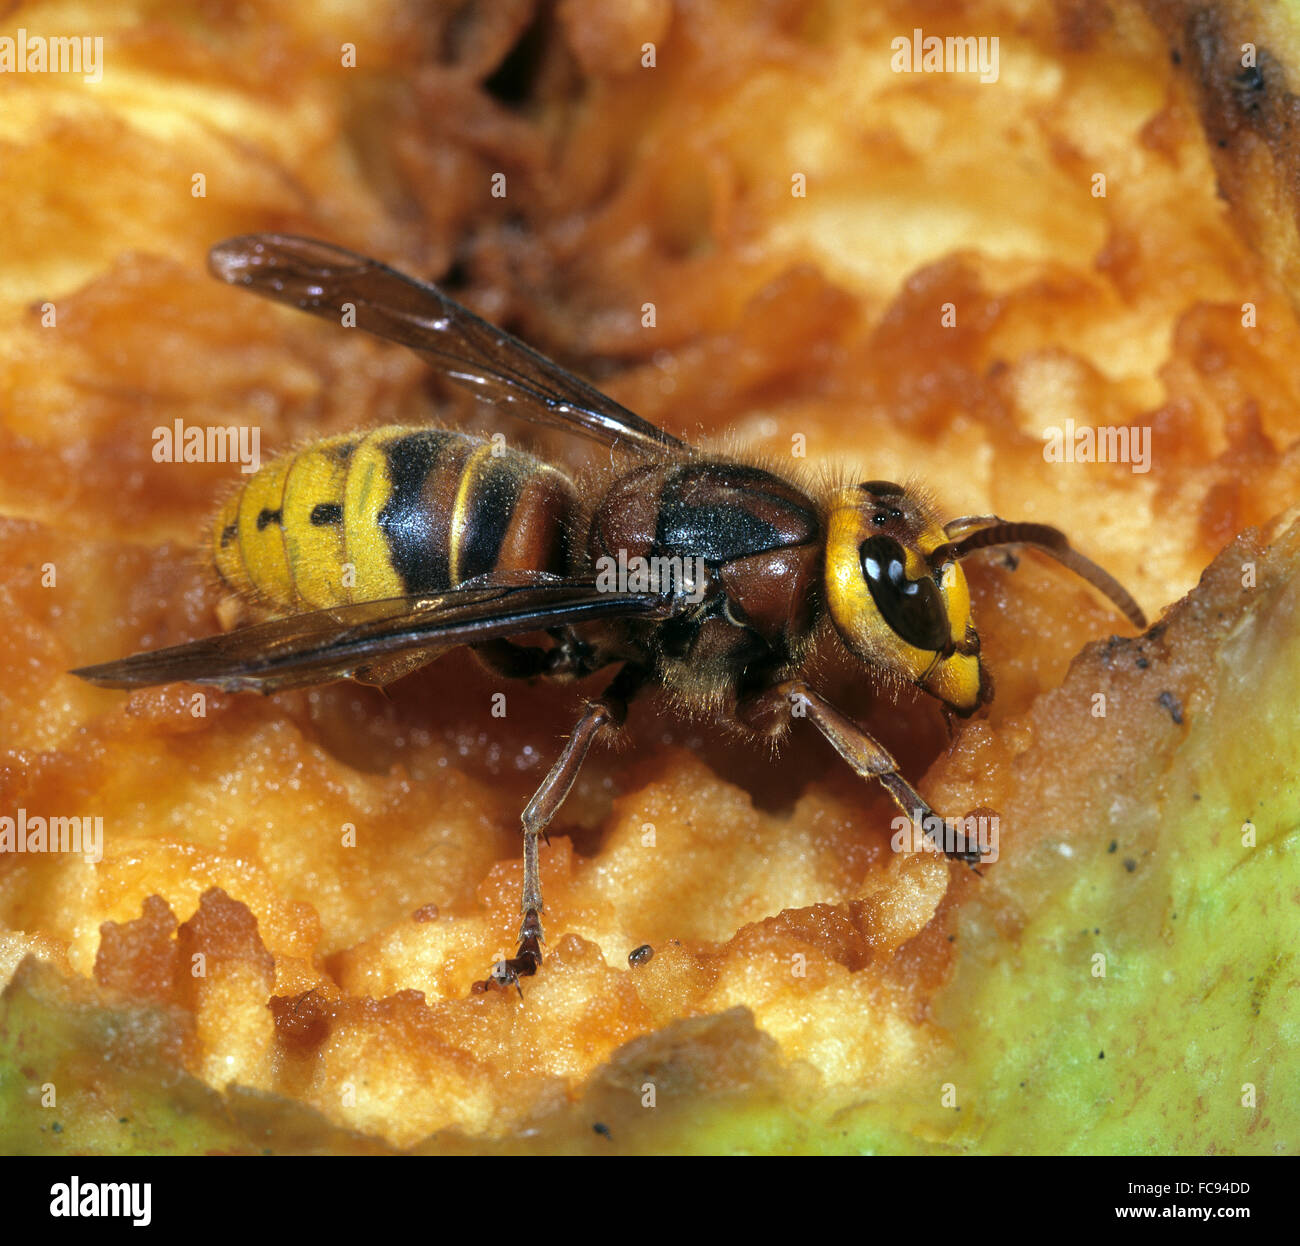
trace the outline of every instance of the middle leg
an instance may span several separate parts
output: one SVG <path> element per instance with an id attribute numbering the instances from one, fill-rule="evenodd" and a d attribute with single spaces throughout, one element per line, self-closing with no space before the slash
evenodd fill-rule
<path id="1" fill-rule="evenodd" d="M 544 940 L 541 919 L 543 908 L 539 860 L 539 841 L 569 793 L 596 737 L 609 729 L 621 726 L 626 720 L 627 704 L 647 679 L 647 670 L 630 664 L 623 667 L 602 696 L 586 708 L 572 730 L 560 754 L 522 813 L 524 879 L 521 900 L 522 919 L 519 934 L 519 945 L 515 957 L 498 962 L 490 973 L 491 982 L 518 987 L 519 977 L 534 975 L 542 961 L 541 945 Z"/>

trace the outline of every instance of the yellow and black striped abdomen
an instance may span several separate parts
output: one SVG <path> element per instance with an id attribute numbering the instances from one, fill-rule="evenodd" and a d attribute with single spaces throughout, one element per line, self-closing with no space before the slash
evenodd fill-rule
<path id="1" fill-rule="evenodd" d="M 565 475 L 530 455 L 506 449 L 461 432 L 426 428 L 391 427 L 327 439 L 271 461 L 230 498 L 215 521 L 213 535 L 216 570 L 239 595 L 283 612 L 442 590 L 491 571 L 541 570 L 563 575 L 568 568 L 567 532 L 574 490 Z"/>

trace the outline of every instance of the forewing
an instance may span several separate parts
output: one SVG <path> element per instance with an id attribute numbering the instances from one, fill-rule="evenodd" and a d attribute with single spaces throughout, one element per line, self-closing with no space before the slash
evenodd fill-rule
<path id="1" fill-rule="evenodd" d="M 618 617 L 656 617 L 671 612 L 667 599 L 656 594 L 601 592 L 592 580 L 555 580 L 542 584 L 483 585 L 453 589 L 446 593 L 359 603 L 278 618 L 173 647 L 140 653 L 116 661 L 71 672 L 102 687 L 125 688 L 183 682 L 215 685 L 227 691 L 272 691 L 342 679 L 382 658 L 413 650 L 434 651 L 550 628 Z"/>
<path id="2" fill-rule="evenodd" d="M 524 418 L 574 431 L 605 443 L 645 452 L 683 454 L 689 451 L 687 444 L 640 417 L 507 332 L 486 322 L 430 284 L 419 282 L 367 257 L 313 239 L 258 233 L 234 238 L 214 246 L 209 257 L 210 270 L 222 279 L 262 295 L 337 322 L 346 303 L 355 307 L 356 326 L 411 348 L 435 363 L 448 377 L 472 389 L 484 399 L 508 405 Z"/>

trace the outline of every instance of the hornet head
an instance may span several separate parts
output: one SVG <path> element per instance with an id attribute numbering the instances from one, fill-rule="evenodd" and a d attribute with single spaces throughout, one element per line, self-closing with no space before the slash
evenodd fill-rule
<path id="1" fill-rule="evenodd" d="M 848 648 L 864 662 L 924 689 L 962 716 L 970 714 L 989 697 L 979 660 L 979 639 L 972 621 L 969 587 L 944 529 L 923 501 L 891 482 L 870 481 L 841 489 L 832 498 L 829 514 L 824 580 L 825 600 L 834 625 Z"/>

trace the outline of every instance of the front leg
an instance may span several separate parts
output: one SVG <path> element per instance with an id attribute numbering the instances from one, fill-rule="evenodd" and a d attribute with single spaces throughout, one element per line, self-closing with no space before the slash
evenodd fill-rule
<path id="1" fill-rule="evenodd" d="M 540 915 L 543 909 L 539 862 L 539 840 L 569 794 L 596 736 L 625 722 L 628 702 L 645 681 L 648 672 L 630 664 L 623 667 L 600 699 L 588 705 L 572 730 L 560 755 L 522 813 L 524 875 L 521 902 L 522 920 L 519 933 L 519 946 L 515 957 L 500 961 L 492 968 L 488 982 L 519 988 L 519 977 L 534 975 L 542 962 L 541 945 L 544 939 Z"/>
<path id="2" fill-rule="evenodd" d="M 939 849 L 951 857 L 973 865 L 983 859 L 980 850 L 969 846 L 965 837 L 938 815 L 899 772 L 896 761 L 883 746 L 802 680 L 788 680 L 749 695 L 738 704 L 736 713 L 741 723 L 759 730 L 770 727 L 781 713 L 790 713 L 796 703 L 803 703 L 804 713 L 849 765 L 862 777 L 879 781 L 897 805 Z M 947 841 L 960 846 L 948 852 L 933 836 L 939 826 L 945 827 Z"/>

